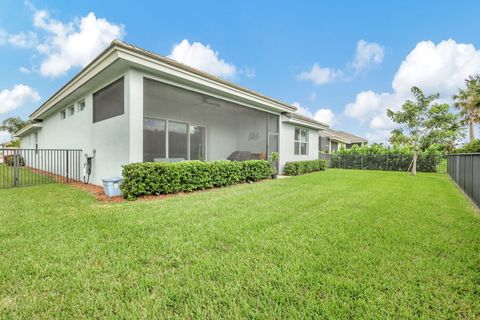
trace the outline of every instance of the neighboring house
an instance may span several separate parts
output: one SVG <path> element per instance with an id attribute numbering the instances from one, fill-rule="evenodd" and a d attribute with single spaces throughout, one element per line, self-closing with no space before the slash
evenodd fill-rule
<path id="1" fill-rule="evenodd" d="M 252 91 L 170 59 L 115 40 L 103 52 L 36 110 L 30 116 L 31 124 L 15 134 L 21 138 L 21 148 L 48 148 L 81 149 L 86 155 L 93 156 L 91 181 L 95 184 L 101 184 L 101 179 L 121 175 L 121 166 L 126 163 L 149 161 L 214 160 L 232 158 L 240 151 L 255 159 L 266 159 L 271 152 L 279 152 L 280 171 L 287 161 L 317 159 L 319 131 L 327 129 L 327 125 L 294 113 L 295 107 Z"/>
<path id="2" fill-rule="evenodd" d="M 332 153 L 338 150 L 343 147 L 349 150 L 353 145 L 362 146 L 368 144 L 368 140 L 343 131 L 337 131 L 329 128 L 320 132 L 319 145 L 319 149 L 321 152 Z"/>

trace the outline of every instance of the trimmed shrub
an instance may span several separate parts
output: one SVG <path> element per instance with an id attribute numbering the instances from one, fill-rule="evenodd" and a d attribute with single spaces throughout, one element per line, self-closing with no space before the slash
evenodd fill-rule
<path id="1" fill-rule="evenodd" d="M 286 162 L 284 169 L 284 174 L 292 176 L 308 173 L 320 171 L 324 171 L 326 168 L 326 160 L 310 160 L 308 161 L 302 161 Z"/>
<path id="2" fill-rule="evenodd" d="M 253 182 L 264 179 L 272 175 L 272 168 L 268 162 L 264 160 L 249 160 L 241 162 L 243 175 L 245 180 L 249 182 L 253 181 Z"/>
<path id="3" fill-rule="evenodd" d="M 270 166 L 268 162 L 264 160 L 251 160 L 243 162 L 230 161 L 226 160 L 220 160 L 218 161 L 205 162 L 199 161 L 188 161 L 173 163 L 149 162 L 128 164 L 123 166 L 123 181 L 120 187 L 124 197 L 129 200 L 133 200 L 140 196 L 166 194 L 182 192 L 188 192 L 216 187 L 221 187 L 240 183 L 248 181 L 256 181 L 267 178 L 272 174 Z"/>
<path id="4" fill-rule="evenodd" d="M 354 169 L 375 170 L 394 171 L 407 171 L 413 159 L 413 155 L 407 154 L 357 154 L 337 154 L 332 154 L 330 165 L 331 168 Z M 417 158 L 417 171 L 422 172 L 437 172 L 437 166 L 441 163 L 443 156 L 435 155 L 419 154 Z"/>

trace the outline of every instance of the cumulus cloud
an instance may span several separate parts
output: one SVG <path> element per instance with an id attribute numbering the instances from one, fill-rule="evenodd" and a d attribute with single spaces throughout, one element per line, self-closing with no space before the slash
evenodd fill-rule
<path id="1" fill-rule="evenodd" d="M 37 91 L 26 85 L 21 84 L 17 84 L 11 89 L 5 89 L 0 92 L 0 114 L 6 113 L 15 109 L 25 104 L 39 101 L 40 97 Z"/>
<path id="2" fill-rule="evenodd" d="M 223 78 L 232 78 L 236 75 L 238 70 L 235 65 L 225 62 L 223 59 L 219 58 L 219 53 L 213 50 L 209 45 L 205 45 L 199 42 L 194 42 L 190 43 L 188 39 L 184 39 L 179 43 L 174 46 L 168 57 L 201 70 Z M 255 75 L 250 72 L 249 75 L 253 76 Z"/>
<path id="3" fill-rule="evenodd" d="M 123 26 L 112 23 L 102 18 L 97 18 L 93 12 L 91 12 L 85 16 L 66 23 L 51 18 L 49 12 L 45 10 L 34 10 L 33 26 L 39 31 L 44 33 L 43 40 L 35 47 L 42 57 L 39 69 L 41 75 L 52 77 L 56 77 L 64 74 L 74 67 L 82 67 L 86 65 L 107 46 L 113 39 L 121 39 L 124 34 Z"/>
<path id="4" fill-rule="evenodd" d="M 364 40 L 358 40 L 356 48 L 356 52 L 354 60 L 352 63 L 352 67 L 358 72 L 365 70 L 375 65 L 382 63 L 384 56 L 384 48 L 379 44 L 374 42 L 370 43 Z"/>
<path id="5" fill-rule="evenodd" d="M 310 70 L 302 72 L 297 76 L 297 79 L 311 81 L 318 86 L 333 82 L 341 79 L 347 81 L 351 80 L 359 73 L 368 69 L 373 66 L 382 63 L 384 56 L 384 49 L 380 44 L 363 40 L 359 40 L 357 43 L 354 60 L 351 62 L 347 63 L 345 67 L 341 69 L 337 69 L 326 67 L 321 67 L 318 63 L 314 63 Z"/>
<path id="6" fill-rule="evenodd" d="M 327 108 L 321 108 L 314 113 L 313 113 L 307 108 L 301 106 L 299 102 L 294 102 L 292 105 L 296 107 L 297 109 L 296 113 L 311 118 L 315 120 L 326 124 L 330 126 L 334 123 L 335 115 L 333 111 L 331 109 Z"/>
<path id="7" fill-rule="evenodd" d="M 362 123 L 367 123 L 370 130 L 370 136 L 381 142 L 388 136 L 390 131 L 396 126 L 386 115 L 386 109 L 390 107 L 395 110 L 399 110 L 404 100 L 412 98 L 410 91 L 412 86 L 418 86 L 427 94 L 440 93 L 443 100 L 449 102 L 453 94 L 464 85 L 464 79 L 473 74 L 480 72 L 480 52 L 471 44 L 461 44 L 449 39 L 436 44 L 431 41 L 420 41 L 416 46 L 407 56 L 401 64 L 393 79 L 391 92 L 377 93 L 370 90 L 361 92 L 356 95 L 355 101 L 347 104 L 344 110 L 344 115 L 358 120 Z"/>
<path id="8" fill-rule="evenodd" d="M 330 68 L 326 68 L 320 67 L 316 62 L 310 70 L 301 73 L 296 77 L 301 80 L 307 80 L 311 81 L 316 85 L 321 85 L 326 84 L 332 82 L 338 78 L 342 75 L 342 70 L 337 70 Z"/>

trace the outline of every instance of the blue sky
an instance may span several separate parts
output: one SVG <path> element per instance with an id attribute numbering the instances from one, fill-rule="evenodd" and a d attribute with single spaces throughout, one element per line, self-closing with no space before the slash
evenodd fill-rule
<path id="1" fill-rule="evenodd" d="M 176 1 L 147 3 L 126 1 L 29 1 L 2 0 L 0 7 L 0 120 L 12 116 L 28 117 L 31 112 L 72 77 L 114 37 L 119 37 L 132 44 L 188 63 L 280 100 L 300 106 L 300 111 L 321 121 L 330 122 L 333 128 L 349 131 L 376 141 L 384 141 L 393 126 L 384 115 L 386 107 L 398 108 L 409 96 L 408 89 L 416 84 L 429 93 L 439 92 L 447 102 L 466 76 L 480 72 L 480 34 L 478 30 L 478 15 L 480 2 L 476 1 L 363 1 L 271 1 L 223 1 Z M 0 141 L 9 137 L 0 133 Z"/>

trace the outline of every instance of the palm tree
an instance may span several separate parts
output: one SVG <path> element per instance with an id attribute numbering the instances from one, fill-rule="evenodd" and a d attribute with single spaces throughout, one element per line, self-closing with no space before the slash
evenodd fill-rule
<path id="1" fill-rule="evenodd" d="M 19 117 L 11 117 L 4 120 L 3 121 L 0 127 L 0 131 L 7 131 L 12 137 L 12 139 L 15 132 L 16 132 L 24 127 L 29 124 L 29 121 L 25 121 L 23 120 Z"/>
<path id="2" fill-rule="evenodd" d="M 475 139 L 474 130 L 474 124 L 480 122 L 480 75 L 476 74 L 478 75 L 473 76 L 469 76 L 469 78 L 465 79 L 466 87 L 465 89 L 459 89 L 457 94 L 453 96 L 454 101 L 454 106 L 459 110 L 465 124 L 469 126 L 469 137 L 471 142 Z"/>

